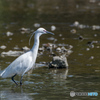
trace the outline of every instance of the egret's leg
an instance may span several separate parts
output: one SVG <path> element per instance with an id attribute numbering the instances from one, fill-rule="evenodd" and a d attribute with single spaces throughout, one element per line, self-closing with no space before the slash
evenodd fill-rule
<path id="1" fill-rule="evenodd" d="M 21 87 L 22 83 L 22 80 L 23 76 L 21 76 L 20 85 Z"/>
<path id="2" fill-rule="evenodd" d="M 17 85 L 18 85 L 14 79 L 14 77 L 18 74 L 15 74 L 15 75 L 11 77 L 12 81 Z"/>

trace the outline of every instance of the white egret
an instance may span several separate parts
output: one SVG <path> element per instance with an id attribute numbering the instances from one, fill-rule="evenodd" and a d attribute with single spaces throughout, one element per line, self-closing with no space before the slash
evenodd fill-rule
<path id="1" fill-rule="evenodd" d="M 31 39 L 33 35 L 34 34 L 35 34 L 34 39 L 34 44 L 31 50 L 23 54 L 16 59 L 6 68 L 0 73 L 0 76 L 3 78 L 11 77 L 12 81 L 17 85 L 18 85 L 16 81 L 15 82 L 14 78 L 16 75 L 21 75 L 20 84 L 21 85 L 22 85 L 22 81 L 23 75 L 31 69 L 34 68 L 35 62 L 37 57 L 39 45 L 39 37 L 43 34 L 49 33 L 50 34 L 54 35 L 54 34 L 48 31 L 43 28 L 38 28 L 32 35 L 30 38 Z M 30 43 L 30 40 L 29 41 Z"/>

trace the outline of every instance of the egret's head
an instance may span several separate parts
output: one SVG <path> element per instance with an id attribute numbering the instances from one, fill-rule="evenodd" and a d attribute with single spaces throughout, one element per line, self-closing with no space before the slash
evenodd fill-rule
<path id="1" fill-rule="evenodd" d="M 50 34 L 54 35 L 54 33 L 50 32 L 43 28 L 39 28 L 34 32 L 39 34 L 41 35 L 44 34 Z"/>
<path id="2" fill-rule="evenodd" d="M 38 28 L 31 36 L 29 40 L 29 44 L 30 46 L 30 41 L 34 33 L 35 34 L 39 36 L 41 36 L 43 34 L 50 34 L 54 35 L 54 33 L 50 32 L 43 28 Z"/>

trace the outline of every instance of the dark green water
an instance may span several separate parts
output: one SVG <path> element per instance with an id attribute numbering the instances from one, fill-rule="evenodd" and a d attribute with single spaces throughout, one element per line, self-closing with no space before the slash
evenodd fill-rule
<path id="1" fill-rule="evenodd" d="M 53 43 L 53 40 L 48 40 L 49 37 L 52 37 L 58 40 L 54 43 L 57 44 L 68 44 L 73 46 L 73 52 L 68 58 L 69 69 L 68 70 L 64 69 L 49 69 L 45 66 L 40 68 L 34 69 L 32 73 L 29 75 L 25 74 L 23 80 L 23 84 L 22 88 L 18 87 L 15 87 L 15 85 L 11 80 L 10 78 L 4 79 L 0 78 L 0 99 L 3 100 L 58 100 L 56 99 L 63 100 L 88 100 L 92 99 L 96 100 L 100 100 L 100 28 L 93 30 L 93 25 L 99 26 L 100 27 L 100 0 L 93 0 L 96 2 L 91 2 L 91 0 L 72 0 L 74 1 L 68 0 L 27 0 L 3 0 L 1 1 L 0 2 L 0 46 L 4 45 L 8 48 L 4 49 L 0 49 L 0 70 L 2 70 L 8 66 L 16 57 L 7 56 L 3 57 L 2 58 L 1 53 L 5 51 L 6 52 L 10 50 L 15 50 L 13 49 L 16 45 L 20 48 L 26 46 L 30 48 L 32 47 L 33 43 L 33 39 L 31 40 L 31 44 L 29 47 L 28 42 L 31 32 L 23 34 L 19 31 L 22 27 L 28 28 L 31 30 L 35 30 L 38 28 L 33 26 L 35 23 L 39 23 L 41 27 L 43 27 L 49 31 L 51 31 L 51 27 L 52 25 L 56 26 L 56 31 L 52 31 L 56 34 L 53 36 L 49 35 L 45 35 L 41 36 L 40 41 L 40 47 L 41 47 L 43 43 Z M 98 92 L 98 96 L 80 96 L 70 97 L 70 93 L 71 91 L 80 92 Z M 52 57 L 49 57 L 48 52 L 44 52 L 44 54 L 38 57 L 36 63 L 37 63 L 44 62 L 42 61 L 48 62 L 52 60 Z M 94 48 L 90 48 L 87 44 L 87 42 L 91 42 L 92 41 L 96 41 L 99 43 L 94 43 Z M 74 27 L 73 24 L 77 20 L 83 28 L 78 27 Z M 13 33 L 13 35 L 8 37 L 6 34 L 9 31 Z M 72 29 L 76 29 L 76 33 L 74 34 L 70 32 Z M 85 40 L 78 40 L 79 36 L 83 36 Z M 20 77 L 16 76 L 15 80 L 19 83 Z M 91 56 L 95 57 L 93 58 L 95 59 L 90 59 Z M 60 37 L 59 34 L 63 34 Z M 86 49 L 89 48 L 89 50 Z"/>

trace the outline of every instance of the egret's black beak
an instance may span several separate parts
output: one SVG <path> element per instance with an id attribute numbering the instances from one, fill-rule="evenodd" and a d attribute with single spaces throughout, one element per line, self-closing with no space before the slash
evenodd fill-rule
<path id="1" fill-rule="evenodd" d="M 46 32 L 46 33 L 54 35 L 54 33 L 47 31 Z"/>

